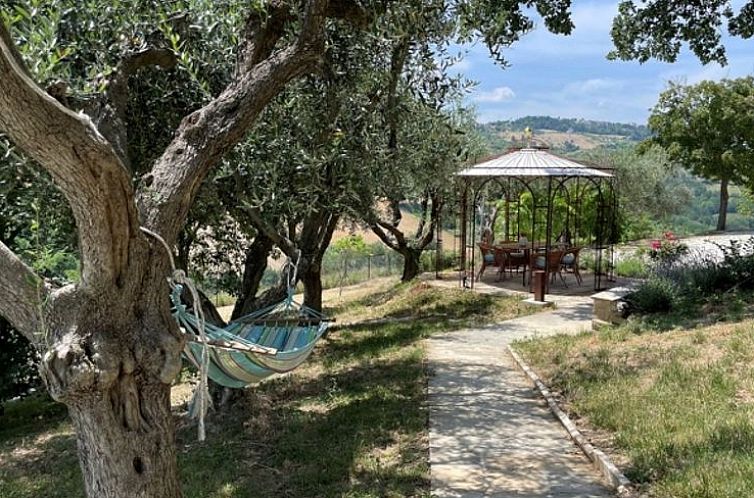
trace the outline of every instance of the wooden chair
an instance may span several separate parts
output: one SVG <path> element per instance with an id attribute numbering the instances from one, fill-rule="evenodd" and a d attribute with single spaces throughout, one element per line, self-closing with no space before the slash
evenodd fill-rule
<path id="1" fill-rule="evenodd" d="M 583 282 L 579 269 L 579 255 L 582 247 L 573 247 L 563 251 L 563 256 L 561 260 L 561 272 L 569 273 L 573 273 L 578 285 L 581 286 Z"/>
<path id="2" fill-rule="evenodd" d="M 549 253 L 537 252 L 532 253 L 529 261 L 530 271 L 530 276 L 529 283 L 531 286 L 534 271 L 541 270 L 546 270 L 551 283 L 554 283 L 556 274 L 559 276 L 565 287 L 568 287 L 561 271 L 562 259 L 564 255 L 564 252 L 560 250 L 551 250 Z M 545 266 L 545 258 L 547 258 L 547 263 Z"/>
<path id="3" fill-rule="evenodd" d="M 525 272 L 529 263 L 528 248 L 521 248 L 515 247 L 513 248 L 508 248 L 505 252 L 505 258 L 503 270 L 508 269 L 511 276 L 513 275 L 513 270 L 515 269 L 517 273 L 522 267 L 524 272 Z"/>
<path id="4" fill-rule="evenodd" d="M 478 246 L 482 255 L 482 265 L 476 277 L 477 281 L 479 281 L 487 267 L 496 267 L 501 268 L 502 262 L 502 256 L 501 251 L 497 250 L 494 247 L 484 243 L 479 243 Z"/>

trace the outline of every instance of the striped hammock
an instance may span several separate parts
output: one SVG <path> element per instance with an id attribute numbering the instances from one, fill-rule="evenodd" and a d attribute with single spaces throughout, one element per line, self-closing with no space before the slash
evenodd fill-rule
<path id="1" fill-rule="evenodd" d="M 258 382 L 271 375 L 291 371 L 304 362 L 311 353 L 317 341 L 327 331 L 328 321 L 320 312 L 295 302 L 290 292 L 288 298 L 280 303 L 261 309 L 230 323 L 224 329 L 205 322 L 205 329 L 210 356 L 208 375 L 215 383 L 231 388 L 241 388 Z M 173 304 L 173 314 L 179 325 L 190 338 L 183 353 L 191 363 L 200 368 L 203 346 L 200 339 L 198 318 L 180 301 L 181 288 L 177 285 L 171 296 Z"/>

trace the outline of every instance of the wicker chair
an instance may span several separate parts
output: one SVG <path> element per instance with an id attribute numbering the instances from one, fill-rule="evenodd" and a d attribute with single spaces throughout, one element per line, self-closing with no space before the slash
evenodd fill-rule
<path id="1" fill-rule="evenodd" d="M 549 275 L 551 283 L 554 283 L 555 277 L 557 274 L 559 276 L 565 287 L 567 287 L 567 285 L 561 271 L 562 267 L 562 259 L 565 253 L 560 250 L 552 250 L 547 254 L 540 252 L 531 253 L 529 265 L 530 267 L 530 274 L 529 283 L 531 284 L 534 271 L 542 270 L 546 270 Z M 547 263 L 545 266 L 545 256 L 547 259 Z"/>
<path id="2" fill-rule="evenodd" d="M 482 265 L 477 275 L 477 281 L 479 281 L 487 267 L 492 267 L 503 268 L 504 254 L 492 246 L 483 243 L 479 243 L 478 246 L 482 255 Z"/>
<path id="3" fill-rule="evenodd" d="M 579 271 L 579 255 L 582 247 L 572 247 L 564 251 L 560 264 L 561 272 L 569 273 L 573 273 L 578 285 L 581 286 L 583 281 Z"/>

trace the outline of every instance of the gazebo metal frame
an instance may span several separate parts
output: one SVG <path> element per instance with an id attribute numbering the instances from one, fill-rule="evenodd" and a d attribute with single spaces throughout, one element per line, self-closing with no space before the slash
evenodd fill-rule
<path id="1" fill-rule="evenodd" d="M 473 287 L 475 280 L 477 244 L 477 211 L 482 197 L 490 185 L 497 186 L 505 196 L 505 239 L 521 235 L 521 196 L 527 191 L 532 197 L 530 250 L 534 253 L 538 236 L 543 235 L 547 254 L 556 245 L 553 240 L 555 202 L 559 196 L 565 200 L 566 215 L 565 226 L 566 233 L 571 233 L 574 241 L 587 240 L 585 246 L 594 250 L 594 290 L 603 290 L 607 281 L 614 281 L 614 254 L 613 247 L 618 235 L 618 204 L 615 178 L 610 169 L 591 166 L 553 154 L 543 145 L 528 145 L 527 147 L 511 148 L 504 154 L 476 164 L 458 173 L 461 191 L 459 211 L 461 248 L 459 265 L 461 285 Z M 584 202 L 591 197 L 595 202 L 593 233 L 586 233 L 582 223 Z M 511 230 L 511 207 L 516 211 L 515 231 Z M 544 257 L 544 275 L 549 275 L 550 258 Z"/>

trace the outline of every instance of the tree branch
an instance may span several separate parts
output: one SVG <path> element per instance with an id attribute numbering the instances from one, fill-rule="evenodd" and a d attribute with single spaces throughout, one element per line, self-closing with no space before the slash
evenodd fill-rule
<path id="1" fill-rule="evenodd" d="M 398 115 L 397 111 L 398 103 L 397 87 L 407 59 L 409 54 L 409 46 L 408 39 L 404 37 L 399 40 L 393 48 L 391 56 L 391 62 L 390 77 L 388 86 L 387 109 L 387 117 L 389 130 L 388 145 L 389 150 L 394 151 L 398 148 L 397 141 Z"/>
<path id="2" fill-rule="evenodd" d="M 430 194 L 429 189 L 426 189 L 422 197 L 421 206 L 421 214 L 419 220 L 415 237 L 417 239 L 421 238 L 425 228 L 427 213 L 428 215 L 428 206 Z"/>
<path id="3" fill-rule="evenodd" d="M 254 12 L 247 17 L 242 35 L 243 41 L 238 49 L 239 57 L 236 67 L 237 72 L 242 73 L 250 70 L 257 64 L 271 55 L 279 41 L 284 36 L 288 23 L 296 19 L 291 9 L 291 2 L 287 0 L 270 0 L 266 5 L 266 10 Z M 359 3 L 353 0 L 330 0 L 327 6 L 326 17 L 345 20 L 356 26 L 363 26 L 369 21 L 369 14 Z"/>
<path id="4" fill-rule="evenodd" d="M 320 259 L 323 255 L 330 243 L 335 230 L 340 220 L 340 214 L 331 213 L 328 221 L 322 228 L 319 235 L 317 245 L 319 249 Z"/>
<path id="5" fill-rule="evenodd" d="M 48 294 L 48 290 L 45 286 L 43 281 L 6 246 L 0 241 L 0 314 L 8 320 L 14 328 L 21 332 L 25 337 L 35 344 L 39 343 L 43 323 L 42 314 L 43 304 Z"/>
<path id="6" fill-rule="evenodd" d="M 399 251 L 399 247 L 389 236 L 379 223 L 369 223 L 370 228 L 378 237 L 381 241 L 391 249 L 395 251 Z"/>
<path id="7" fill-rule="evenodd" d="M 396 228 L 399 226 L 402 219 L 402 213 L 400 207 L 400 202 L 395 199 L 390 199 L 389 204 L 391 215 L 391 223 L 394 228 Z"/>
<path id="8" fill-rule="evenodd" d="M 301 31 L 295 42 L 256 64 L 248 71 L 240 72 L 224 91 L 210 103 L 185 118 L 177 130 L 175 138 L 156 163 L 139 193 L 139 205 L 143 219 L 142 224 L 159 233 L 170 242 L 174 241 L 196 193 L 209 170 L 219 162 L 224 154 L 241 141 L 263 108 L 292 80 L 306 74 L 315 68 L 324 49 L 324 27 L 328 0 L 309 0 L 303 17 Z"/>
<path id="9" fill-rule="evenodd" d="M 131 165 L 128 153 L 127 118 L 126 113 L 130 93 L 128 84 L 129 77 L 146 67 L 155 66 L 164 69 L 170 69 L 176 66 L 178 60 L 174 52 L 168 48 L 148 47 L 140 51 L 129 53 L 120 61 L 108 83 L 107 89 L 104 95 L 85 104 L 84 109 L 92 118 L 98 129 L 109 141 L 126 167 L 130 169 Z"/>
<path id="10" fill-rule="evenodd" d="M 78 229 L 82 260 L 82 286 L 117 283 L 127 263 L 129 239 L 139 232 L 131 182 L 127 171 L 111 146 L 92 124 L 87 116 L 75 114 L 48 95 L 29 77 L 28 72 L 19 62 L 20 57 L 4 24 L 0 24 L 0 131 L 8 135 L 13 142 L 48 171 L 71 205 Z"/>
<path id="11" fill-rule="evenodd" d="M 430 225 L 428 230 L 424 236 L 420 238 L 417 236 L 418 241 L 417 246 L 419 249 L 423 249 L 432 242 L 437 226 L 440 212 L 443 206 L 443 201 L 437 192 L 433 192 L 430 196 L 431 205 L 430 216 Z"/>
<path id="12" fill-rule="evenodd" d="M 275 245 L 289 257 L 295 259 L 298 251 L 295 244 L 288 238 L 280 235 L 278 230 L 264 219 L 260 210 L 243 204 L 241 208 L 248 216 L 253 226 L 260 232 L 272 240 Z"/>

